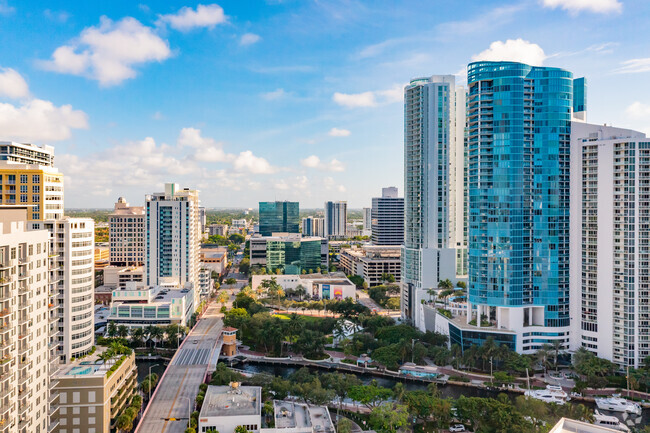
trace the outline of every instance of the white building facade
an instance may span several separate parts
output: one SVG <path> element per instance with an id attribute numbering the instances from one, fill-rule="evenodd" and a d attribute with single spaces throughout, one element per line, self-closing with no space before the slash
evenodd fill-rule
<path id="1" fill-rule="evenodd" d="M 113 213 L 109 215 L 109 237 L 110 249 L 109 258 L 111 265 L 120 266 L 140 266 L 144 264 L 145 224 L 145 216 L 144 207 L 130 206 L 123 197 L 120 197 L 114 207 Z"/>
<path id="2" fill-rule="evenodd" d="M 466 247 L 465 150 L 464 139 L 465 117 L 465 89 L 456 86 L 453 74 L 414 79 L 404 89 L 404 182 L 405 186 L 404 209 L 405 214 L 404 243 L 402 254 L 402 316 L 421 329 L 425 328 L 421 301 L 427 297 L 427 290 L 438 286 L 439 281 L 449 279 L 453 282 L 466 278 Z"/>
<path id="3" fill-rule="evenodd" d="M 329 239 L 344 238 L 347 234 L 347 202 L 343 201 L 332 202 L 334 201 L 329 201 L 324 203 L 325 234 Z"/>

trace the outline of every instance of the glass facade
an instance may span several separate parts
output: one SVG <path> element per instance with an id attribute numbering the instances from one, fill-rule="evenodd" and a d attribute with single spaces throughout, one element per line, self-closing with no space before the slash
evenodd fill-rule
<path id="1" fill-rule="evenodd" d="M 451 345 L 457 344 L 463 351 L 472 346 L 481 346 L 488 338 L 492 338 L 497 347 L 504 345 L 514 351 L 516 350 L 516 336 L 513 334 L 498 333 L 470 330 L 463 330 L 449 323 L 449 335 Z"/>
<path id="2" fill-rule="evenodd" d="M 587 85 L 586 78 L 582 77 L 583 78 L 578 78 L 573 81 L 573 112 L 581 112 L 586 111 L 587 107 Z"/>
<path id="3" fill-rule="evenodd" d="M 299 202 L 259 202 L 259 231 L 262 236 L 270 236 L 274 233 L 299 233 Z"/>
<path id="4" fill-rule="evenodd" d="M 268 240 L 266 243 L 266 263 L 267 271 L 274 272 L 279 269 L 285 274 L 301 274 L 303 270 L 307 273 L 315 272 L 321 265 L 321 240 L 318 238 L 313 240 L 304 240 L 300 241 L 290 240 Z"/>
<path id="5" fill-rule="evenodd" d="M 467 67 L 469 92 L 467 101 L 469 217 L 469 300 L 472 304 L 493 307 L 539 306 L 544 308 L 543 326 L 557 327 L 569 325 L 569 177 L 571 114 L 573 106 L 573 73 L 558 68 L 536 67 L 510 62 L 474 62 Z"/>

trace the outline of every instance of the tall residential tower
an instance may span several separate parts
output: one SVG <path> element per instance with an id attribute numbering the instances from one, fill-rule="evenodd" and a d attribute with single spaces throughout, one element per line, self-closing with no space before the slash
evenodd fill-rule
<path id="1" fill-rule="evenodd" d="M 402 245 L 404 242 L 404 199 L 398 196 L 398 191 L 396 187 L 390 187 L 386 188 L 382 188 L 382 197 L 372 197 L 371 220 L 372 244 L 377 245 Z"/>
<path id="2" fill-rule="evenodd" d="M 437 288 L 439 281 L 449 279 L 454 283 L 466 274 L 465 264 L 466 244 L 464 229 L 465 202 L 464 171 L 465 164 L 464 139 L 465 117 L 465 89 L 456 86 L 454 75 L 445 75 L 414 79 L 404 89 L 404 137 L 405 235 L 402 256 L 402 316 L 421 329 L 424 325 L 421 301 L 428 297 L 427 290 Z"/>
<path id="3" fill-rule="evenodd" d="M 335 202 L 329 201 L 324 203 L 325 236 L 331 239 L 344 238 L 347 233 L 347 201 L 339 201 Z"/>

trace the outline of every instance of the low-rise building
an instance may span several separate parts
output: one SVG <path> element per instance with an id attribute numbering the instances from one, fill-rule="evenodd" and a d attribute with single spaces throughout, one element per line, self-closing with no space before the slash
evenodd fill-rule
<path id="1" fill-rule="evenodd" d="M 128 282 L 124 288 L 118 288 L 112 291 L 111 311 L 107 321 L 130 327 L 145 327 L 149 325 L 165 326 L 171 324 L 186 326 L 194 311 L 194 291 L 191 283 L 187 283 L 181 288 L 174 284 L 151 286 L 139 285 L 133 282 Z"/>
<path id="2" fill-rule="evenodd" d="M 326 406 L 316 406 L 289 401 L 282 401 L 274 400 L 274 416 L 275 428 L 262 429 L 262 433 L 335 433 L 335 429 L 328 410 Z"/>
<path id="3" fill-rule="evenodd" d="M 225 237 L 228 235 L 228 231 L 229 227 L 227 224 L 211 224 L 208 228 L 208 232 L 209 236 L 214 236 L 216 235 Z"/>
<path id="4" fill-rule="evenodd" d="M 202 245 L 200 252 L 200 259 L 202 268 L 210 269 L 210 271 L 215 272 L 220 276 L 224 275 L 228 264 L 228 249 L 225 247 L 217 247 L 209 245 Z"/>
<path id="5" fill-rule="evenodd" d="M 94 250 L 94 263 L 95 269 L 101 269 L 109 266 L 110 262 L 110 251 L 108 245 L 101 245 L 97 244 Z"/>
<path id="6" fill-rule="evenodd" d="M 238 383 L 233 383 L 229 386 L 208 386 L 199 416 L 198 431 L 203 432 L 213 429 L 221 433 L 234 433 L 236 427 L 244 426 L 248 432 L 259 433 L 261 426 L 261 387 L 251 386 L 242 386 Z"/>
<path id="7" fill-rule="evenodd" d="M 212 278 L 210 269 L 203 267 L 199 271 L 198 277 L 199 281 L 199 292 L 202 297 L 208 296 L 212 290 L 214 286 L 214 281 Z"/>
<path id="8" fill-rule="evenodd" d="M 358 247 L 342 248 L 340 254 L 340 268 L 348 275 L 356 275 L 360 276 L 367 282 L 370 287 L 382 284 L 382 275 L 389 274 L 394 276 L 396 282 L 400 282 L 401 276 L 401 245 L 391 246 L 365 245 Z"/>
<path id="9" fill-rule="evenodd" d="M 317 237 L 307 237 L 297 233 L 273 233 L 273 236 L 255 236 L 250 238 L 250 264 L 265 267 L 270 272 L 274 272 L 278 269 L 285 274 L 300 274 L 304 271 L 311 273 L 319 268 L 327 269 L 329 265 L 328 239 Z"/>
<path id="10" fill-rule="evenodd" d="M 137 388 L 137 371 L 134 352 L 128 355 L 118 355 L 104 363 L 99 357 L 107 348 L 98 347 L 96 352 L 82 361 L 78 360 L 67 365 L 58 372 L 55 389 L 59 395 L 58 427 L 53 432 L 58 433 L 74 432 L 81 433 L 101 433 L 113 431 L 115 427 L 115 420 L 129 403 Z"/>
<path id="11" fill-rule="evenodd" d="M 144 268 L 141 266 L 123 267 L 113 266 L 104 267 L 104 285 L 110 288 L 124 288 L 128 282 L 134 282 L 140 284 L 144 284 Z"/>
<path id="12" fill-rule="evenodd" d="M 322 274 L 290 275 L 253 275 L 251 287 L 255 292 L 263 281 L 273 279 L 285 290 L 290 289 L 294 290 L 300 286 L 304 288 L 308 296 L 317 299 L 338 300 L 350 298 L 356 299 L 356 287 L 343 273 L 337 272 L 338 273 Z"/>

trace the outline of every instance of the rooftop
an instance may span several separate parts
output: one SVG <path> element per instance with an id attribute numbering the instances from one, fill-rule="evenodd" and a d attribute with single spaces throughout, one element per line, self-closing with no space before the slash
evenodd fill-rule
<path id="1" fill-rule="evenodd" d="M 177 286 L 167 286 L 163 285 L 155 286 L 147 286 L 139 285 L 135 282 L 126 282 L 126 287 L 122 288 L 120 287 L 113 289 L 113 300 L 116 304 L 131 301 L 127 299 L 129 293 L 138 292 L 149 292 L 149 300 L 148 304 L 163 303 L 168 303 L 175 299 L 180 299 L 192 292 L 192 289 L 188 287 L 180 288 Z M 132 301 L 136 302 L 140 302 L 143 300 L 141 296 L 136 296 L 134 293 Z"/>
<path id="2" fill-rule="evenodd" d="M 295 428 L 299 429 L 308 428 L 312 428 L 312 432 L 334 433 L 335 430 L 328 411 L 326 407 L 322 406 L 314 406 L 286 401 L 279 401 L 275 400 L 274 406 L 275 425 L 277 429 L 290 428 Z"/>
<path id="3" fill-rule="evenodd" d="M 80 376 L 89 377 L 103 377 L 122 355 L 116 355 L 110 360 L 105 363 L 98 356 L 109 348 L 98 345 L 96 350 L 93 354 L 73 362 L 64 365 L 60 365 L 60 369 L 57 375 L 61 378 L 72 378 Z"/>
<path id="4" fill-rule="evenodd" d="M 603 433 L 616 432 L 617 430 L 612 429 L 587 423 L 566 418 L 562 418 L 550 431 L 549 433 Z"/>
<path id="5" fill-rule="evenodd" d="M 237 383 L 233 383 L 232 386 L 208 386 L 200 414 L 200 418 L 209 417 L 225 417 L 234 416 L 257 415 L 261 416 L 261 387 L 249 386 L 241 386 Z"/>
<path id="6" fill-rule="evenodd" d="M 327 284 L 350 285 L 354 285 L 346 276 L 343 272 L 334 272 L 327 274 L 316 274 L 318 273 L 311 274 L 299 275 L 300 280 L 308 280 L 316 282 L 320 284 Z"/>

